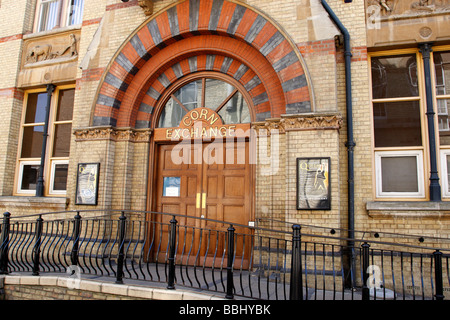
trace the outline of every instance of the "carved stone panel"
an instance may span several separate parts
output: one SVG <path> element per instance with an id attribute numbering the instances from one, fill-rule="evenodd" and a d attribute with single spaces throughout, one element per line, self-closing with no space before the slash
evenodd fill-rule
<path id="1" fill-rule="evenodd" d="M 366 0 L 366 23 L 368 34 L 368 47 L 385 46 L 400 44 L 442 40 L 446 40 L 450 39 L 450 29 L 447 27 L 450 19 L 450 0 Z"/>
<path id="2" fill-rule="evenodd" d="M 42 34 L 25 36 L 22 56 L 21 69 L 18 81 L 20 87 L 39 85 L 64 81 L 74 80 L 76 76 L 77 68 L 80 33 L 80 29 L 70 29 L 62 32 L 47 32 Z"/>

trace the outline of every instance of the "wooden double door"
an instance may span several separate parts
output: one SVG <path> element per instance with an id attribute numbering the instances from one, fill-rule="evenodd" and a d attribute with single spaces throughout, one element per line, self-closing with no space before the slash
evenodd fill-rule
<path id="1" fill-rule="evenodd" d="M 157 212 L 180 214 L 176 218 L 180 227 L 178 234 L 178 246 L 177 258 L 184 259 L 182 263 L 200 263 L 205 262 L 209 265 L 220 261 L 226 245 L 225 234 L 230 224 L 234 225 L 237 233 L 235 250 L 237 259 L 243 260 L 243 265 L 248 266 L 251 242 L 250 229 L 238 225 L 248 226 L 252 218 L 252 206 L 253 188 L 251 166 L 249 162 L 249 141 L 243 141 L 230 143 L 220 140 L 206 143 L 193 143 L 165 144 L 157 145 L 156 182 L 155 200 Z M 164 226 L 155 233 L 156 240 L 161 242 L 160 254 L 164 254 L 168 237 L 168 228 Z M 171 217 L 166 215 L 156 215 L 155 220 L 159 222 L 169 223 Z"/>

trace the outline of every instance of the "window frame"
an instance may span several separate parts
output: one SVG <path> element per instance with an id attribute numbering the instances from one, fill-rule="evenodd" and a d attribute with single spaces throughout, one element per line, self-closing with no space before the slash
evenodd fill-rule
<path id="1" fill-rule="evenodd" d="M 210 109 L 219 114 L 222 109 L 226 107 L 228 102 L 237 94 L 241 94 L 247 106 L 249 114 L 249 123 L 253 122 L 256 117 L 254 113 L 254 109 L 251 97 L 243 85 L 233 78 L 227 75 L 213 71 L 202 71 L 185 76 L 164 92 L 158 103 L 153 119 L 153 127 L 157 129 L 165 129 L 170 127 L 162 127 L 160 123 L 161 117 L 166 105 L 175 93 L 189 83 L 201 80 L 202 82 L 202 93 L 200 97 L 197 101 L 197 105 L 200 100 L 200 104 L 196 108 L 205 107 L 205 93 L 206 79 L 218 80 L 228 84 L 234 87 L 233 93 L 228 95 L 224 101 L 215 109 Z M 244 124 L 248 122 L 240 122 Z"/>
<path id="2" fill-rule="evenodd" d="M 441 190 L 442 200 L 445 201 L 450 201 L 450 193 L 448 190 L 449 183 L 448 181 L 446 161 L 446 154 L 450 155 L 450 145 L 441 145 L 441 139 L 439 125 L 439 115 L 438 104 L 440 100 L 450 100 L 450 94 L 437 94 L 436 89 L 436 78 L 435 65 L 434 54 L 438 52 L 450 51 L 450 45 L 445 45 L 441 46 L 436 46 L 432 48 L 431 57 L 430 61 L 433 101 L 435 108 L 436 118 L 435 116 L 436 130 L 436 140 L 437 150 L 439 150 L 438 163 L 438 167 L 440 171 Z M 450 131 L 450 127 L 449 130 L 444 131 Z M 450 113 L 449 118 L 450 120 Z"/>
<path id="3" fill-rule="evenodd" d="M 77 26 L 82 24 L 84 9 L 85 0 L 83 0 L 81 17 L 81 21 L 76 24 L 70 24 L 71 2 L 73 0 L 56 0 L 59 4 L 57 22 L 55 27 L 51 29 L 47 30 L 40 30 L 40 27 L 42 19 L 42 4 L 46 2 L 51 2 L 51 0 L 37 0 L 36 5 L 35 12 L 35 16 L 33 29 L 35 33 L 42 32 L 48 32 L 60 28 L 71 26 Z"/>
<path id="4" fill-rule="evenodd" d="M 54 190 L 54 186 L 55 172 L 56 165 L 61 164 L 65 164 L 69 165 L 69 159 L 65 160 L 52 160 L 51 163 L 50 174 L 50 178 L 48 181 L 48 185 L 49 195 L 66 195 L 67 193 L 67 189 L 63 191 L 61 190 Z"/>
<path id="5" fill-rule="evenodd" d="M 23 170 L 24 166 L 29 165 L 40 165 L 40 160 L 24 160 L 19 162 L 18 163 L 18 174 L 16 174 L 17 178 L 17 186 L 16 191 L 17 195 L 34 195 L 36 194 L 36 190 L 22 189 Z"/>
<path id="6" fill-rule="evenodd" d="M 425 197 L 425 184 L 423 151 L 418 149 L 416 150 L 411 150 L 381 151 L 375 152 L 376 182 L 376 194 L 378 198 L 421 198 Z M 415 155 L 416 159 L 417 169 L 418 192 L 384 192 L 382 189 L 382 176 L 381 159 L 389 157 L 410 157 Z"/>
<path id="7" fill-rule="evenodd" d="M 425 173 L 429 171 L 429 162 L 428 158 L 429 150 L 426 113 L 426 106 L 424 76 L 423 71 L 423 60 L 418 48 L 411 48 L 409 49 L 402 49 L 374 52 L 369 55 L 368 63 L 371 112 L 372 140 L 373 170 L 373 196 L 375 200 L 379 200 L 386 201 L 390 199 L 397 201 L 402 199 L 406 201 L 416 200 L 423 201 L 429 198 Z M 420 110 L 420 126 L 422 142 L 421 146 L 383 147 L 375 147 L 375 127 L 374 106 L 376 103 L 403 102 L 407 101 L 418 101 Z M 414 96 L 389 98 L 373 98 L 372 77 L 372 58 L 386 56 L 396 57 L 401 55 L 414 55 L 416 59 L 418 95 Z M 400 155 L 416 155 L 418 158 L 418 192 L 411 193 L 407 192 L 382 192 L 381 188 L 382 184 L 381 177 L 381 157 L 395 154 Z"/>
<path id="8" fill-rule="evenodd" d="M 53 190 L 54 172 L 53 168 L 58 164 L 66 163 L 70 165 L 69 161 L 70 157 L 70 148 L 68 157 L 54 157 L 53 154 L 55 131 L 56 125 L 61 124 L 73 124 L 73 113 L 72 116 L 72 120 L 56 121 L 58 107 L 59 97 L 61 91 L 73 89 L 76 90 L 75 84 L 56 86 L 52 95 L 50 108 L 48 128 L 47 145 L 45 157 L 44 172 L 44 196 L 50 196 L 61 197 L 66 196 L 67 191 Z M 24 134 L 24 128 L 31 126 L 25 122 L 28 104 L 28 98 L 30 94 L 37 93 L 42 93 L 46 92 L 46 88 L 39 88 L 26 91 L 24 97 L 22 109 L 22 116 L 19 131 L 19 139 L 18 144 L 16 166 L 14 184 L 14 190 L 13 195 L 28 196 L 33 196 L 36 194 L 36 190 L 32 190 L 22 189 L 23 166 L 29 164 L 40 165 L 41 158 L 23 158 L 21 157 Z"/>
<path id="9" fill-rule="evenodd" d="M 447 169 L 447 156 L 450 156 L 450 149 L 446 148 L 448 149 L 441 149 L 440 152 L 440 167 L 441 177 L 442 184 L 441 182 L 442 196 L 444 198 L 450 198 L 449 184 L 448 179 L 448 175 L 449 173 Z"/>

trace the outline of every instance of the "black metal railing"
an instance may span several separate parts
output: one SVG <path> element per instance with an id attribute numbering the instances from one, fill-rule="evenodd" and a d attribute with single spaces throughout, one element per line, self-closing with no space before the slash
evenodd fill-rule
<path id="1" fill-rule="evenodd" d="M 117 283 L 128 281 L 146 281 L 164 283 L 168 289 L 183 287 L 199 289 L 223 294 L 228 300 L 238 296 L 257 299 L 298 300 L 342 300 L 397 299 L 444 300 L 444 291 L 450 289 L 449 240 L 445 239 L 420 237 L 413 240 L 408 236 L 389 234 L 390 241 L 381 241 L 379 234 L 375 232 L 375 240 L 363 239 L 349 239 L 336 235 L 336 229 L 317 227 L 317 232 L 312 232 L 313 226 L 289 225 L 289 228 L 270 228 L 261 223 L 256 228 L 214 220 L 154 212 L 110 211 L 80 211 L 43 214 L 23 217 L 14 217 L 5 212 L 1 225 L 0 252 L 0 274 L 31 273 L 35 275 L 62 273 L 78 268 L 81 274 L 102 277 L 114 277 Z M 349 242 L 356 245 L 348 246 Z"/>

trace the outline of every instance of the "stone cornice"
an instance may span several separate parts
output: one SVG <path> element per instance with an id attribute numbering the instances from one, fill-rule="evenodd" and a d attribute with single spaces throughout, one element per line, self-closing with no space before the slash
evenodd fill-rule
<path id="1" fill-rule="evenodd" d="M 257 133 L 268 134 L 276 132 L 280 135 L 290 131 L 323 130 L 339 130 L 342 125 L 342 116 L 337 113 L 305 113 L 307 114 L 287 115 L 282 115 L 281 118 L 273 118 L 258 122 L 254 122 L 250 125 Z M 117 128 L 110 126 L 92 127 L 74 129 L 73 133 L 76 141 L 91 141 L 102 140 L 140 142 L 149 143 L 153 130 L 149 129 Z M 260 130 L 266 130 L 264 133 Z"/>
<path id="2" fill-rule="evenodd" d="M 138 143 L 149 143 L 152 133 L 153 129 L 143 129 L 121 128 L 116 128 L 109 126 L 104 127 L 93 127 L 74 129 L 73 133 L 76 141 L 89 141 L 108 140 L 120 142 L 121 141 L 126 141 Z"/>
<path id="3" fill-rule="evenodd" d="M 258 132 L 263 129 L 271 132 L 278 130 L 278 133 L 285 133 L 289 131 L 321 130 L 339 130 L 342 125 L 342 116 L 337 113 L 308 113 L 304 114 L 288 115 L 283 115 L 279 118 L 266 119 L 265 121 L 252 123 L 252 128 Z"/>

